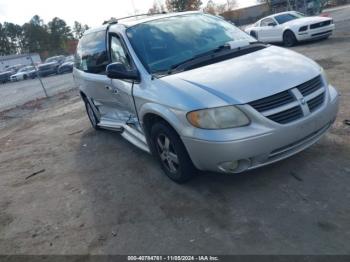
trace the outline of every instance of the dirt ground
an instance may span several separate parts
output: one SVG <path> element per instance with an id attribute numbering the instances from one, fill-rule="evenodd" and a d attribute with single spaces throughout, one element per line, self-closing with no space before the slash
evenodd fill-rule
<path id="1" fill-rule="evenodd" d="M 203 173 L 186 185 L 177 185 L 166 178 L 152 157 L 131 145 L 117 134 L 109 131 L 94 131 L 90 126 L 82 103 L 75 90 L 54 97 L 29 103 L 19 108 L 1 113 L 0 138 L 0 254 L 209 254 L 350 254 L 350 127 L 342 122 L 350 117 L 350 19 L 338 22 L 335 36 L 325 41 L 302 44 L 293 49 L 314 59 L 325 67 L 331 83 L 335 85 L 342 94 L 339 116 L 333 128 L 321 141 L 302 153 L 273 165 L 239 175 L 226 175 Z M 35 171 L 40 173 L 30 177 Z"/>

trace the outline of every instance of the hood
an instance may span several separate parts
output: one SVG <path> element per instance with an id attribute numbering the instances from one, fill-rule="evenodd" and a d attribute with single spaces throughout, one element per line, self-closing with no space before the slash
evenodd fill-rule
<path id="1" fill-rule="evenodd" d="M 161 78 L 167 84 L 181 91 L 186 87 L 186 94 L 194 96 L 199 92 L 198 89 L 211 95 L 212 100 L 205 95 L 206 101 L 202 101 L 202 105 L 212 106 L 216 103 L 220 106 L 217 102 L 219 99 L 227 104 L 243 104 L 265 97 L 287 90 L 303 83 L 315 77 L 321 73 L 321 68 L 313 61 L 293 51 L 275 46 L 271 46 L 264 49 L 242 56 L 203 67 L 168 76 Z"/>
<path id="2" fill-rule="evenodd" d="M 35 72 L 35 70 L 32 70 L 24 72 L 19 72 L 15 74 L 11 75 L 11 77 L 14 76 L 19 76 L 27 74 L 30 74 Z"/>
<path id="3" fill-rule="evenodd" d="M 333 19 L 328 17 L 315 16 L 313 17 L 305 17 L 293 20 L 285 23 L 284 25 L 295 26 L 299 26 L 310 25 L 316 23 L 318 23 L 331 20 Z"/>

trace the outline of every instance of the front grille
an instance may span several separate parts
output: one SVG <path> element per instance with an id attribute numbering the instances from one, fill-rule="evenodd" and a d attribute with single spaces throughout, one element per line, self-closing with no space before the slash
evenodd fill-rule
<path id="1" fill-rule="evenodd" d="M 280 106 L 287 104 L 294 101 L 295 99 L 288 89 L 287 91 L 282 92 L 265 98 L 257 100 L 249 104 L 253 107 L 257 110 L 257 111 L 262 112 L 273 109 Z"/>
<path id="2" fill-rule="evenodd" d="M 331 20 L 327 21 L 325 21 L 323 22 L 317 23 L 310 25 L 310 29 L 316 29 L 318 28 L 327 26 L 331 24 Z"/>
<path id="3" fill-rule="evenodd" d="M 325 98 L 325 93 L 323 93 L 321 94 L 316 97 L 312 99 L 307 102 L 310 112 L 314 112 L 316 110 L 321 106 L 322 106 L 323 103 Z"/>
<path id="4" fill-rule="evenodd" d="M 312 37 L 317 36 L 325 35 L 333 33 L 332 32 L 332 30 L 328 30 L 330 31 L 327 31 L 319 33 L 313 34 Z"/>
<path id="5" fill-rule="evenodd" d="M 267 116 L 270 119 L 278 123 L 282 124 L 286 124 L 296 120 L 302 117 L 303 117 L 303 113 L 300 107 L 301 106 L 297 106 L 292 108 L 278 113 L 273 115 Z"/>
<path id="6" fill-rule="evenodd" d="M 319 89 L 322 88 L 322 83 L 321 76 L 319 76 L 315 78 L 300 85 L 296 87 L 300 92 L 303 96 L 306 96 L 312 93 L 313 93 Z"/>
<path id="7" fill-rule="evenodd" d="M 308 111 L 311 113 L 321 107 L 325 100 L 325 88 L 321 76 L 318 76 L 302 84 L 288 90 L 278 93 L 274 95 L 257 100 L 248 104 L 267 118 L 279 124 L 287 124 L 297 120 L 309 114 Z"/>

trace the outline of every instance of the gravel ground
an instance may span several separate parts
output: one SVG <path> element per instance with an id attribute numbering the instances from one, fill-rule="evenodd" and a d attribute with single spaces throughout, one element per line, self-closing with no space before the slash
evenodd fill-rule
<path id="1" fill-rule="evenodd" d="M 21 105 L 35 99 L 39 99 L 45 97 L 45 94 L 40 83 L 38 79 L 31 79 L 23 81 L 15 82 L 11 82 L 4 84 L 0 84 L 1 99 L 0 106 L 0 111 L 6 110 L 12 108 L 16 106 Z M 49 96 L 52 96 L 65 91 L 75 88 L 75 84 L 71 73 L 67 74 L 50 76 L 42 78 L 43 84 Z"/>
<path id="2" fill-rule="evenodd" d="M 325 67 L 330 80 L 342 94 L 339 116 L 333 128 L 321 141 L 302 153 L 273 165 L 239 175 L 226 175 L 203 173 L 186 185 L 177 185 L 165 177 L 152 157 L 132 146 L 115 133 L 107 131 L 95 131 L 91 128 L 83 108 L 83 104 L 74 90 L 46 99 L 39 100 L 1 114 L 0 135 L 0 254 L 209 254 L 350 254 L 350 127 L 342 122 L 350 118 L 350 12 L 348 8 L 335 11 L 340 16 L 349 18 L 338 22 L 336 34 L 328 40 L 299 45 L 293 49 L 316 60 Z M 40 173 L 29 177 L 34 172 Z"/>

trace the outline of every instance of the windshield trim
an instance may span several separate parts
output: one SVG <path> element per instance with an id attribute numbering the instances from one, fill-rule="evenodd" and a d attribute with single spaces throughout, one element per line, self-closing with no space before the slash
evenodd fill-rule
<path id="1" fill-rule="evenodd" d="M 127 27 L 125 27 L 125 36 L 130 45 L 130 46 L 133 50 L 134 53 L 143 66 L 147 72 L 148 73 L 154 77 L 155 76 L 160 73 L 159 72 L 152 72 L 152 71 L 148 64 L 144 59 L 144 57 L 140 55 L 139 54 L 136 50 L 133 42 L 130 38 L 128 34 L 132 29 L 143 24 L 146 24 L 151 23 L 155 21 L 166 20 L 176 17 L 182 17 L 200 15 L 213 18 L 219 19 L 224 22 L 234 27 L 238 30 L 245 34 L 245 32 L 239 28 L 233 25 L 227 21 L 212 15 L 199 12 L 193 12 L 189 13 L 185 13 L 172 16 L 162 17 L 150 20 Z M 250 40 L 250 43 L 254 42 L 259 43 L 253 37 L 251 42 Z M 164 72 L 166 71 L 165 69 Z"/>

